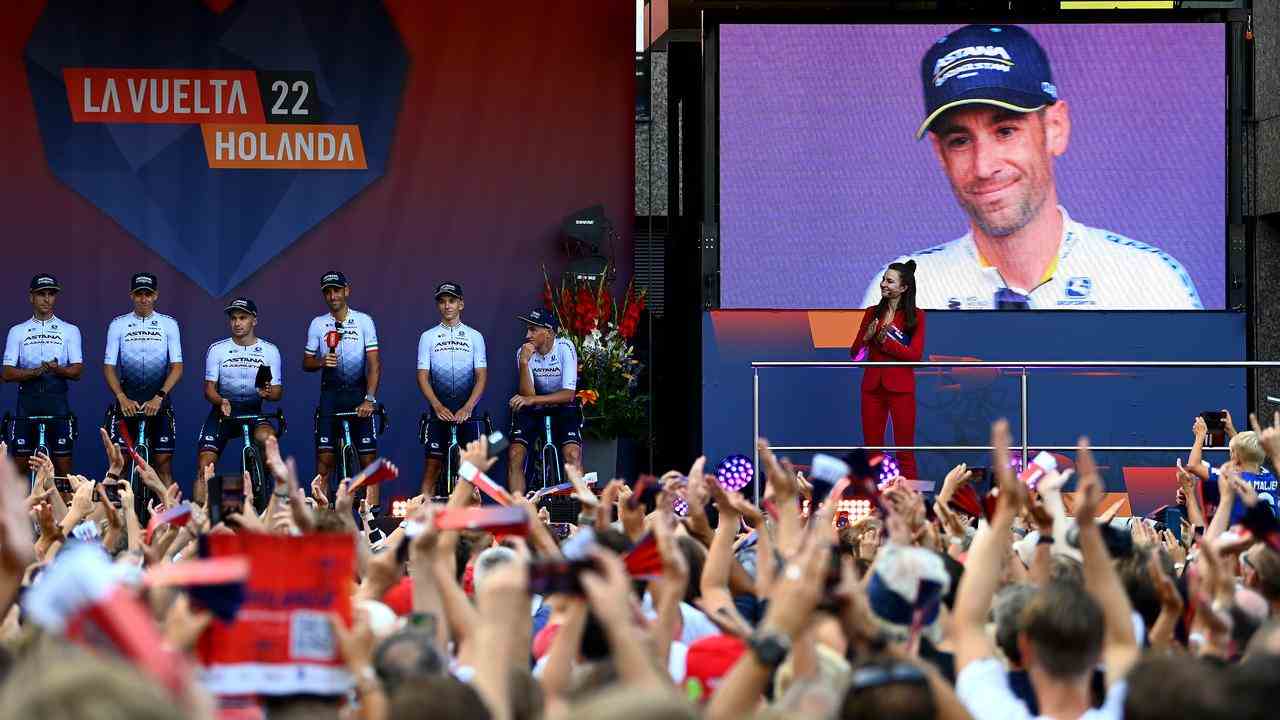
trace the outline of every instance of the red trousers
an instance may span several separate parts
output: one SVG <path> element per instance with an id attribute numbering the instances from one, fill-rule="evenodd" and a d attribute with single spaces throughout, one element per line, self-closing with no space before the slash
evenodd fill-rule
<path id="1" fill-rule="evenodd" d="M 868 446 L 885 446 L 886 423 L 891 416 L 893 427 L 894 445 L 905 446 L 914 445 L 914 434 L 916 415 L 916 403 L 914 392 L 891 392 L 879 387 L 875 390 L 863 390 L 861 397 L 861 414 L 864 442 Z M 899 451 L 894 454 L 898 461 L 901 475 L 909 479 L 919 479 L 914 453 L 910 451 Z"/>

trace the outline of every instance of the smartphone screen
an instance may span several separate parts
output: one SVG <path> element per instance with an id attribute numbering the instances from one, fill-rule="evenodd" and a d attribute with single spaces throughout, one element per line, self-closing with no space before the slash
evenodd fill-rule
<path id="1" fill-rule="evenodd" d="M 225 518 L 232 514 L 242 513 L 244 509 L 244 491 L 242 475 L 226 475 L 212 480 L 220 480 L 218 484 L 220 488 L 218 502 L 221 518 Z M 210 493 L 213 489 L 211 484 Z"/>
<path id="2" fill-rule="evenodd" d="M 1181 542 L 1182 540 L 1182 524 L 1183 520 L 1186 516 L 1185 508 L 1178 506 L 1166 508 L 1163 520 L 1169 531 Z"/>

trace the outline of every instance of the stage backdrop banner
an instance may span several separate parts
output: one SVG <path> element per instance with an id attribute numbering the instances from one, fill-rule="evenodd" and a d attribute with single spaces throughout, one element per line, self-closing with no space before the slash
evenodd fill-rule
<path id="1" fill-rule="evenodd" d="M 181 325 L 185 374 L 172 396 L 179 420 L 175 475 L 186 485 L 194 471 L 194 438 L 209 408 L 201 393 L 205 348 L 230 334 L 222 308 L 235 296 L 250 296 L 260 308 L 258 335 L 278 345 L 284 360 L 285 449 L 310 469 L 319 377 L 300 370 L 309 320 L 325 312 L 318 280 L 327 269 L 343 270 L 352 283 L 351 306 L 374 317 L 384 366 L 379 398 L 388 407 L 393 424 L 380 449 L 408 470 L 392 494 L 416 490 L 421 454 L 415 435 L 424 402 L 415 385 L 418 335 L 439 322 L 431 290 L 445 279 L 464 285 L 464 321 L 486 335 L 490 383 L 479 408 L 507 427 L 506 400 L 516 391 L 514 355 L 525 330 L 515 316 L 540 303 L 544 263 L 554 275 L 565 264 L 557 243 L 562 219 L 580 209 L 600 203 L 623 235 L 615 257 L 622 275 L 630 275 L 633 157 L 632 5 L 587 0 L 490 8 L 472 4 L 384 0 L 27 0 L 6 5 L 0 85 L 8 112 L 1 119 L 6 258 L 0 269 L 4 324 L 15 325 L 30 316 L 26 288 L 32 274 L 51 271 L 62 283 L 56 314 L 82 331 L 86 371 L 70 393 L 82 430 L 75 454 L 78 471 L 97 475 L 102 461 L 95 429 L 111 399 L 101 373 L 107 324 L 130 310 L 129 275 L 146 269 L 159 277 L 158 310 L 176 318 Z M 3 406 L 13 408 L 15 388 L 3 388 Z"/>

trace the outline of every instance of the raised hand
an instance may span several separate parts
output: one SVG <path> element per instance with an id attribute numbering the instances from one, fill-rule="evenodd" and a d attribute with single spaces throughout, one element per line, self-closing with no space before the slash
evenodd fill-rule
<path id="1" fill-rule="evenodd" d="M 95 485 L 92 481 L 85 480 L 76 488 L 71 505 L 71 511 L 81 517 L 87 516 L 92 510 Z"/>
<path id="2" fill-rule="evenodd" d="M 464 463 L 468 462 L 486 473 L 497 463 L 497 457 L 491 458 L 488 455 L 488 442 L 485 436 L 481 435 L 479 439 L 468 443 L 465 450 L 461 454 L 461 459 Z"/>
<path id="3" fill-rule="evenodd" d="M 351 478 L 345 478 L 340 481 L 336 490 L 334 508 L 344 518 L 350 517 L 354 503 L 354 495 L 350 492 Z"/>
<path id="4" fill-rule="evenodd" d="M 1256 415 L 1251 413 L 1250 418 L 1251 427 L 1256 432 L 1264 450 L 1274 463 L 1280 464 L 1280 411 L 1275 411 L 1272 425 L 1264 429 L 1260 427 Z"/>
<path id="5" fill-rule="evenodd" d="M 1090 449 L 1088 437 L 1082 437 L 1078 440 L 1076 465 L 1079 475 L 1079 479 L 1077 487 L 1076 519 L 1078 524 L 1083 525 L 1094 521 L 1103 496 L 1102 481 Z"/>
<path id="6" fill-rule="evenodd" d="M 767 438 L 758 438 L 756 442 L 757 449 L 767 484 L 772 492 L 772 498 L 774 502 L 779 504 L 794 501 L 799 492 L 799 488 L 795 474 L 782 466 L 771 450 Z"/>
<path id="7" fill-rule="evenodd" d="M 993 471 L 998 484 L 997 514 L 1007 513 L 1006 517 L 1012 519 L 1023 506 L 1026 494 L 1026 486 L 1017 478 L 1012 469 L 1009 449 L 1011 437 L 1007 420 L 1001 419 L 992 424 L 991 443 L 993 450 Z"/>
<path id="8" fill-rule="evenodd" d="M 43 489 L 54 487 L 52 479 L 55 473 L 52 461 L 42 453 L 35 453 L 30 457 L 29 462 L 30 467 L 34 468 L 36 472 L 36 479 L 34 487 L 34 492 L 38 492 Z"/>
<path id="9" fill-rule="evenodd" d="M 573 486 L 575 493 L 574 497 L 581 503 L 584 508 L 594 508 L 599 504 L 599 500 L 589 486 L 585 483 L 582 473 L 576 465 L 569 463 L 564 463 L 564 472 L 565 476 Z"/>
<path id="10" fill-rule="evenodd" d="M 939 494 L 938 501 L 944 504 L 950 501 L 956 491 L 971 479 L 971 474 L 968 470 L 967 464 L 962 463 L 953 467 L 947 474 L 944 479 L 943 488 Z"/>
<path id="11" fill-rule="evenodd" d="M 329 504 L 325 491 L 325 478 L 321 475 L 316 475 L 313 479 L 310 486 L 312 493 L 312 497 L 316 502 L 318 506 L 325 507 Z"/>
<path id="12" fill-rule="evenodd" d="M 1208 433 L 1207 425 L 1201 416 L 1197 415 L 1193 422 L 1193 434 L 1197 437 L 1202 437 L 1207 435 Z"/>
<path id="13" fill-rule="evenodd" d="M 165 484 L 161 480 L 158 474 L 150 464 L 143 458 L 139 456 L 135 460 L 135 465 L 139 476 L 148 488 L 158 495 L 163 496 L 167 489 Z"/>
<path id="14" fill-rule="evenodd" d="M 106 429 L 100 428 L 100 436 L 109 465 L 108 472 L 118 476 L 123 469 L 125 463 L 121 449 L 112 441 Z"/>

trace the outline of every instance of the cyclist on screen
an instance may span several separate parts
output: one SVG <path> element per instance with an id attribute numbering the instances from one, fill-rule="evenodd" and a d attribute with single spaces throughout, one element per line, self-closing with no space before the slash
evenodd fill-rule
<path id="1" fill-rule="evenodd" d="M 451 282 L 444 282 L 436 287 L 435 298 L 442 322 L 421 334 L 418 347 L 417 375 L 419 388 L 430 405 L 430 417 L 426 426 L 426 459 L 421 492 L 429 497 L 435 494 L 436 484 L 445 455 L 450 445 L 450 425 L 458 425 L 458 444 L 465 449 L 467 443 L 477 439 L 473 424 L 468 423 L 485 388 L 487 377 L 487 363 L 484 337 L 477 331 L 461 322 L 461 314 L 465 306 L 462 285 Z"/>
<path id="2" fill-rule="evenodd" d="M 67 381 L 80 380 L 83 365 L 81 335 L 77 327 L 54 316 L 54 308 L 61 286 L 53 275 L 44 273 L 32 277 L 29 298 L 34 311 L 31 319 L 9 329 L 3 355 L 3 381 L 18 382 L 17 418 L 5 431 L 20 472 L 28 473 L 28 461 L 38 441 L 38 424 L 23 421 L 25 417 L 41 415 L 70 415 Z M 63 476 L 71 472 L 74 435 L 73 420 L 47 424 L 45 442 L 50 451 L 56 472 Z"/>
<path id="3" fill-rule="evenodd" d="M 318 416 L 353 411 L 360 417 L 347 419 L 361 468 L 374 461 L 377 449 L 376 437 L 371 416 L 374 412 L 381 371 L 376 329 L 371 316 L 349 307 L 350 284 L 342 271 L 329 271 L 321 277 L 321 292 L 330 312 L 313 319 L 309 326 L 302 369 L 307 372 L 321 371 L 321 393 L 315 434 L 316 456 L 316 472 L 326 484 L 335 464 L 335 448 L 342 438 L 341 420 Z M 378 504 L 379 489 L 376 485 L 368 489 L 367 499 L 371 507 Z"/>
<path id="4" fill-rule="evenodd" d="M 106 382 L 117 403 L 108 411 L 107 430 L 114 443 L 124 443 L 119 431 L 119 421 L 123 416 L 133 442 L 141 442 L 138 432 L 141 417 L 148 417 L 146 441 L 151 452 L 150 462 L 165 485 L 172 485 L 171 461 L 175 446 L 175 419 L 168 395 L 182 376 L 183 366 L 179 326 L 174 318 L 154 310 L 159 296 L 156 276 L 147 272 L 133 274 L 130 284 L 133 312 L 116 317 L 109 325 L 103 369 Z"/>
<path id="5" fill-rule="evenodd" d="M 211 344 L 206 354 L 204 393 L 212 408 L 200 432 L 198 463 L 200 468 L 215 462 L 228 441 L 239 436 L 240 430 L 231 423 L 220 422 L 225 417 L 262 413 L 263 400 L 278 402 L 283 394 L 281 357 L 276 345 L 255 336 L 259 310 L 251 299 L 237 297 L 225 309 L 229 321 L 231 337 Z M 260 445 L 268 436 L 276 436 L 275 429 L 264 419 L 259 422 L 253 433 L 254 440 Z M 271 379 L 260 388 L 257 383 L 262 366 L 269 368 Z"/>
<path id="6" fill-rule="evenodd" d="M 559 323 L 551 312 L 538 308 L 518 317 L 527 324 L 526 341 L 517 351 L 519 374 L 519 392 L 508 401 L 512 414 L 512 428 L 509 452 L 509 491 L 523 496 L 525 489 L 525 460 L 530 442 L 544 433 L 544 419 L 550 416 L 552 424 L 552 441 L 559 447 L 563 461 L 581 469 L 581 438 L 582 416 L 576 397 L 578 362 L 575 348 L 568 339 L 555 336 Z"/>

